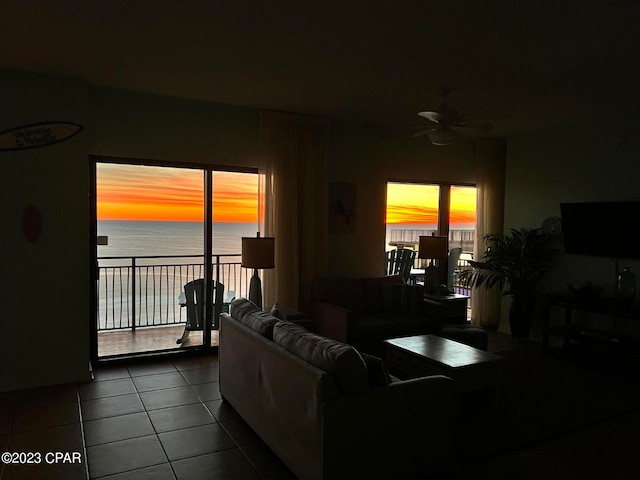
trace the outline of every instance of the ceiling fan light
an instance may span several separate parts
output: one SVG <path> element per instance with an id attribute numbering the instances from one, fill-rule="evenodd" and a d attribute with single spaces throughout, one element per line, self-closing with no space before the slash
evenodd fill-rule
<path id="1" fill-rule="evenodd" d="M 458 132 L 454 130 L 450 129 L 438 129 L 427 133 L 433 145 L 441 146 L 453 144 L 458 138 Z"/>

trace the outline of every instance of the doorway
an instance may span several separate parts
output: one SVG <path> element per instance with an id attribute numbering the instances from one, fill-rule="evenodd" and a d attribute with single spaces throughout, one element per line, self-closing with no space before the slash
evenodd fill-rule
<path id="1" fill-rule="evenodd" d="M 222 292 L 222 303 L 228 305 L 232 298 L 243 293 L 248 283 L 247 273 L 240 265 L 241 236 L 254 236 L 257 229 L 258 175 L 254 169 L 218 169 L 212 166 L 173 164 L 149 161 L 125 161 L 106 157 L 93 157 L 92 162 L 93 189 L 92 202 L 94 238 L 91 250 L 95 284 L 93 293 L 92 356 L 95 360 L 124 356 L 134 356 L 214 348 L 218 345 L 217 322 L 203 322 L 200 328 L 191 329 L 193 292 L 185 285 L 203 284 L 202 292 L 209 291 L 212 298 L 215 293 L 210 286 L 218 286 Z M 214 318 L 211 302 L 200 303 L 205 318 Z"/>

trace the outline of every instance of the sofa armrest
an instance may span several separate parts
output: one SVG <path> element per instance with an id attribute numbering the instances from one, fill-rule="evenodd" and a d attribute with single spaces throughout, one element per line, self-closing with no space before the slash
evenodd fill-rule
<path id="1" fill-rule="evenodd" d="M 348 343 L 351 319 L 352 315 L 352 310 L 333 304 L 326 302 L 316 302 L 314 306 L 314 315 L 316 330 L 320 335 L 342 342 Z"/>
<path id="2" fill-rule="evenodd" d="M 373 388 L 365 395 L 343 395 L 323 406 L 324 427 L 323 450 L 326 478 L 424 478 L 431 474 L 444 472 L 452 467 L 455 435 L 455 414 L 457 394 L 454 382 L 451 378 L 436 375 L 392 383 L 387 386 Z"/>

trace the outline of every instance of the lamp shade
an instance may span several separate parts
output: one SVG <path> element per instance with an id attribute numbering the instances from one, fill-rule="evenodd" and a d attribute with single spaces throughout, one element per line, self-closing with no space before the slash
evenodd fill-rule
<path id="1" fill-rule="evenodd" d="M 446 236 L 419 236 L 419 247 L 418 258 L 427 259 L 442 259 L 447 258 L 448 252 L 448 240 Z"/>
<path id="2" fill-rule="evenodd" d="M 246 268 L 263 269 L 270 269 L 275 267 L 274 262 L 274 253 L 275 237 L 242 237 L 242 256 L 241 265 Z"/>

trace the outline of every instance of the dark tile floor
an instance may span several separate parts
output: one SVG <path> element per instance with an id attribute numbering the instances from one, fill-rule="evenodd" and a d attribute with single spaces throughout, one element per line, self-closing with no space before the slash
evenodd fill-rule
<path id="1" fill-rule="evenodd" d="M 31 464 L 0 464 L 0 480 L 30 479 L 79 480 L 93 479 L 116 480 L 151 479 L 155 480 L 198 479 L 234 480 L 239 479 L 294 479 L 293 475 L 228 405 L 222 402 L 218 386 L 218 359 L 213 355 L 100 368 L 96 371 L 94 381 L 79 385 L 54 386 L 0 394 L 0 452 L 21 452 L 26 455 L 14 459 L 18 462 L 32 460 Z M 590 474 L 608 478 L 635 478 L 640 470 L 640 457 L 635 453 L 640 442 L 640 410 L 572 434 L 510 453 L 459 466 L 444 478 L 448 480 L 517 478 L 558 480 L 593 478 Z M 508 335 L 490 333 L 489 352 L 532 347 L 514 342 Z"/>
<path id="2" fill-rule="evenodd" d="M 0 435 L 1 451 L 32 453 L 31 464 L 2 464 L 1 480 L 28 479 L 88 479 L 128 480 L 153 478 L 157 480 L 174 479 L 294 479 L 293 475 L 227 404 L 222 403 L 218 385 L 218 356 L 212 355 L 96 369 L 94 382 L 76 385 L 67 385 L 0 394 Z M 67 457 L 55 458 L 56 452 L 67 453 Z"/>

